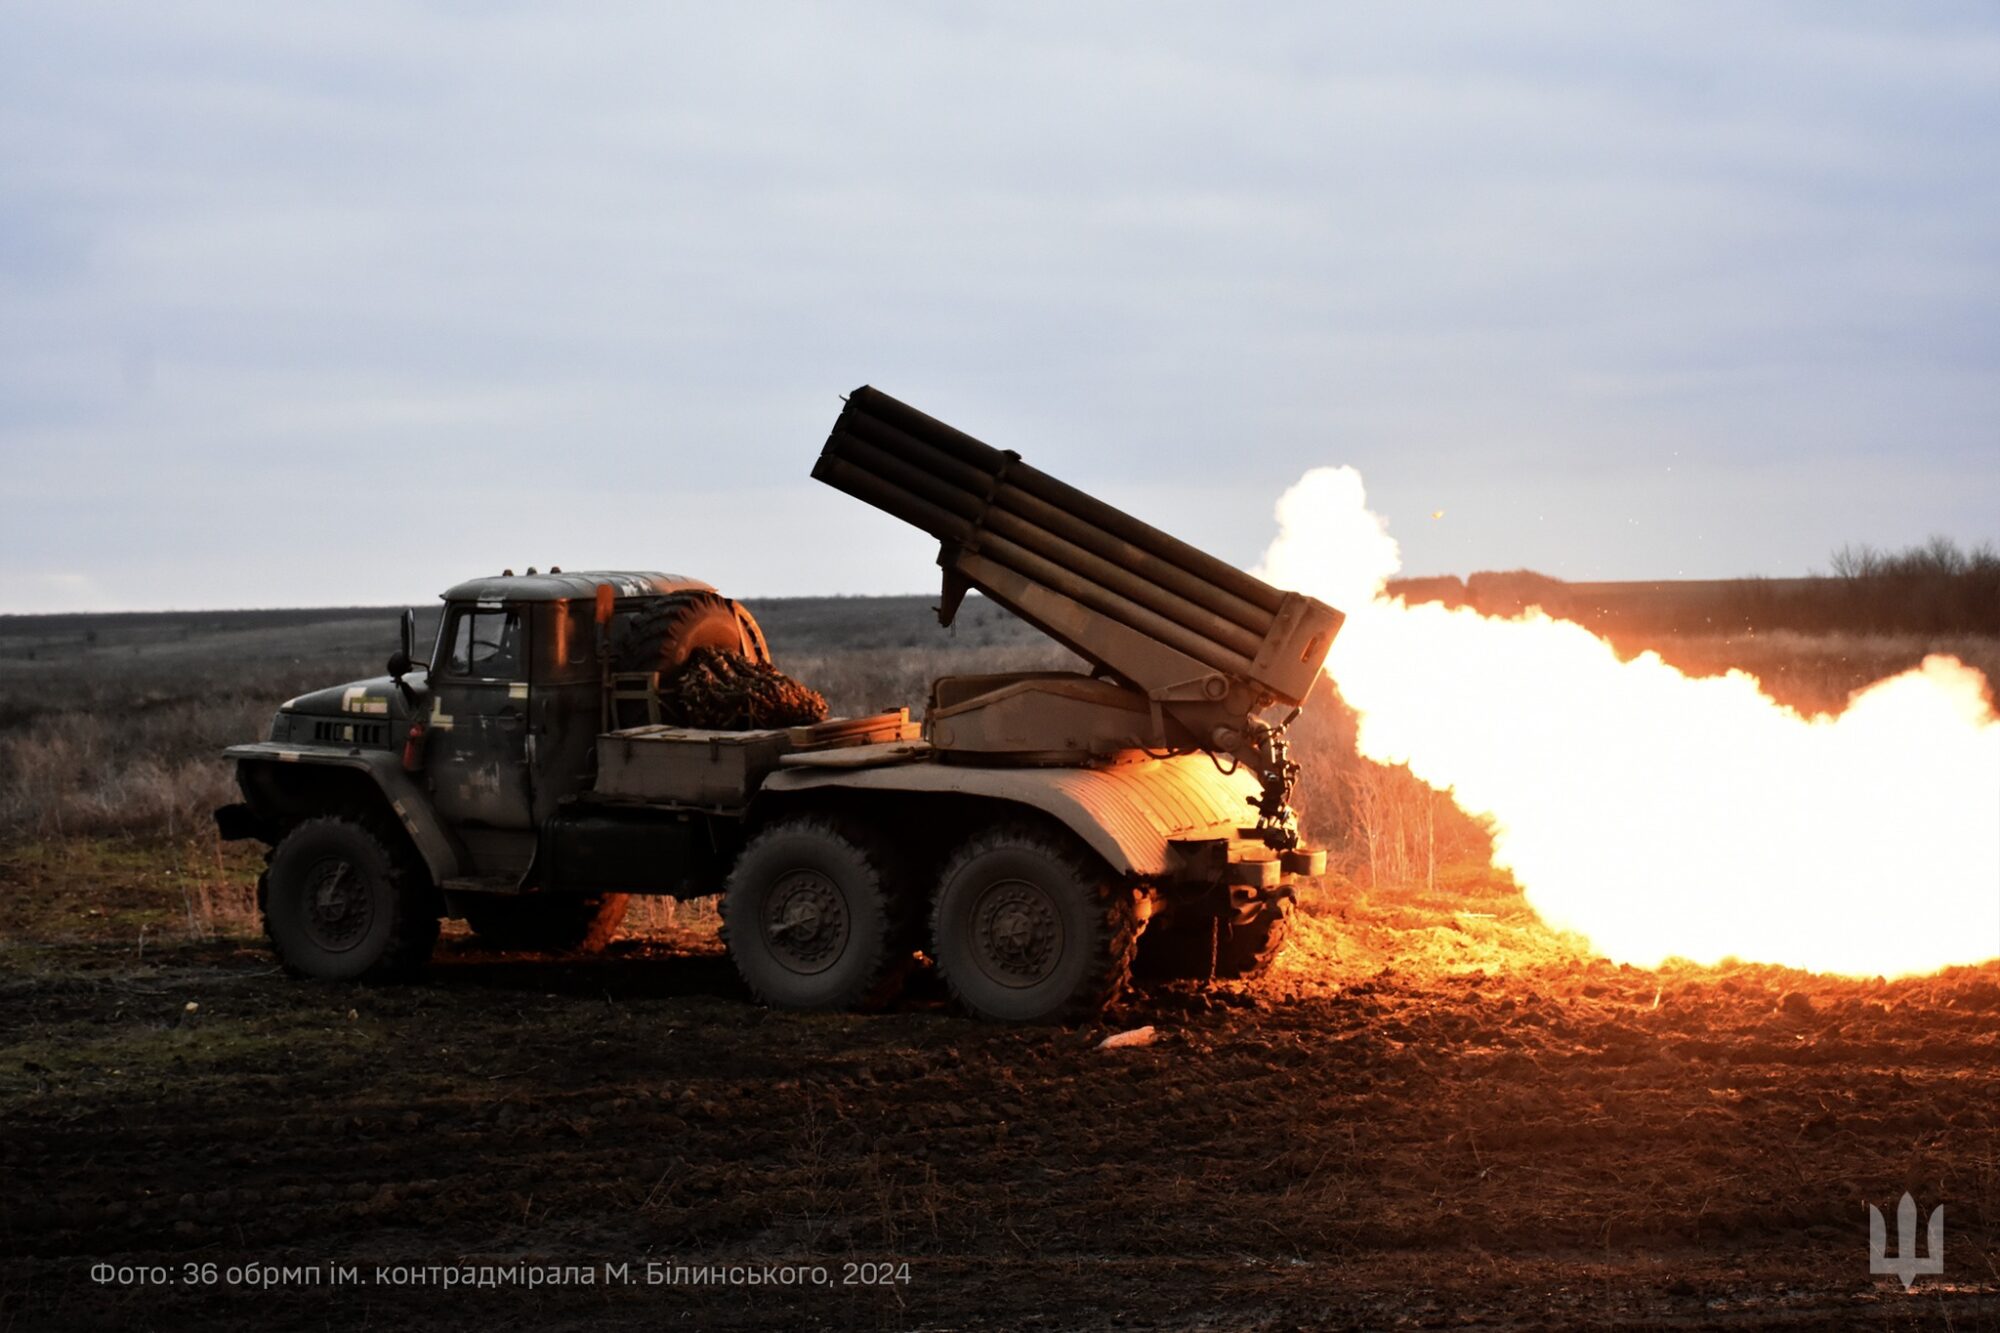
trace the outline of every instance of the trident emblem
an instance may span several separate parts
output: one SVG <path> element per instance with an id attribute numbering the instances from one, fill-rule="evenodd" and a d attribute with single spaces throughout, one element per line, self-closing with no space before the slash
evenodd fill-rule
<path id="1" fill-rule="evenodd" d="M 1927 1256 L 1919 1258 L 1916 1251 L 1918 1208 L 1910 1193 L 1905 1192 L 1897 1208 L 1898 1226 L 1898 1251 L 1896 1257 L 1888 1258 L 1886 1251 L 1886 1228 L 1882 1213 L 1872 1203 L 1868 1207 L 1870 1225 L 1869 1270 L 1872 1275 L 1895 1274 L 1908 1290 L 1918 1275 L 1938 1275 L 1943 1273 L 1944 1209 L 1942 1203 L 1931 1211 L 1928 1221 Z"/>

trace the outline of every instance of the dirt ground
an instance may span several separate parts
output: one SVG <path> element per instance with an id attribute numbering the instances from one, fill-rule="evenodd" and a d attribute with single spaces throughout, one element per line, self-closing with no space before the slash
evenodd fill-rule
<path id="1" fill-rule="evenodd" d="M 287 980 L 253 939 L 188 940 L 157 862 L 97 857 L 66 879 L 18 857 L 0 860 L 6 973 L 0 980 L 0 1329 L 135 1327 L 1217 1328 L 1603 1325 L 1793 1327 L 2000 1325 L 2000 964 L 1901 983 L 1830 981 L 1763 967 L 1639 971 L 1591 961 L 1508 899 L 1323 897 L 1278 973 L 1250 987 L 1138 994 L 1088 1029 L 1008 1029 L 953 1017 L 928 979 L 894 1013 L 799 1017 L 749 1005 L 709 930 L 661 922 L 590 961 L 492 955 L 454 933 L 419 984 L 356 988 Z M 1947 1208 L 1946 1272 L 1902 1284 L 1868 1274 L 1866 1204 L 1892 1209 L 1903 1192 Z M 1145 1025 L 1153 1044 L 1098 1051 L 1105 1034 Z M 162 924 L 141 948 L 133 930 L 151 910 Z"/>

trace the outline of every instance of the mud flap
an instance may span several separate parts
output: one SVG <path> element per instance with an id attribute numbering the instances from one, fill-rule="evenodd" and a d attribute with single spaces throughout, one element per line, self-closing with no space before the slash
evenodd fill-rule
<path id="1" fill-rule="evenodd" d="M 264 824 L 251 806 L 245 803 L 235 803 L 214 809 L 213 814 L 220 838 L 226 841 L 264 839 Z"/>

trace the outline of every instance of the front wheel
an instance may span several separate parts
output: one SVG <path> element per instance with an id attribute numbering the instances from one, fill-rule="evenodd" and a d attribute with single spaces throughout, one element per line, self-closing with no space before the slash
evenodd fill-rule
<path id="1" fill-rule="evenodd" d="M 288 833 L 273 852 L 262 886 L 264 928 L 284 966 L 295 973 L 326 980 L 357 980 L 403 975 L 416 970 L 428 958 L 438 934 L 438 918 L 428 876 L 412 854 L 392 837 L 361 821 L 344 817 L 322 817 L 302 822 Z"/>
<path id="2" fill-rule="evenodd" d="M 977 836 L 955 855 L 944 871 L 932 914 L 932 955 L 957 1002 L 976 1017 L 1004 1022 L 1046 1022 L 1088 1017 L 1115 998 L 1127 983 L 1140 928 L 1136 895 L 1089 854 L 1033 825 L 1006 824 Z"/>

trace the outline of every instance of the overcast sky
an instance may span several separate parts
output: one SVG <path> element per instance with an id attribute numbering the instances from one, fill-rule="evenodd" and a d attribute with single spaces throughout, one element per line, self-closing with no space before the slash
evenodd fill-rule
<path id="1" fill-rule="evenodd" d="M 845 391 L 867 381 L 1242 565 L 1264 549 L 1276 496 L 1311 465 L 1355 464 L 1416 573 L 1528 566 L 1577 579 L 1803 573 L 1841 543 L 2000 538 L 2000 22 L 1993 5 L 1183 5 L 1145 4 L 560 6 L 9 5 L 0 21 L 0 611 L 405 602 L 502 566 L 666 568 L 748 595 L 927 590 L 935 578 L 928 540 L 806 476 Z"/>

